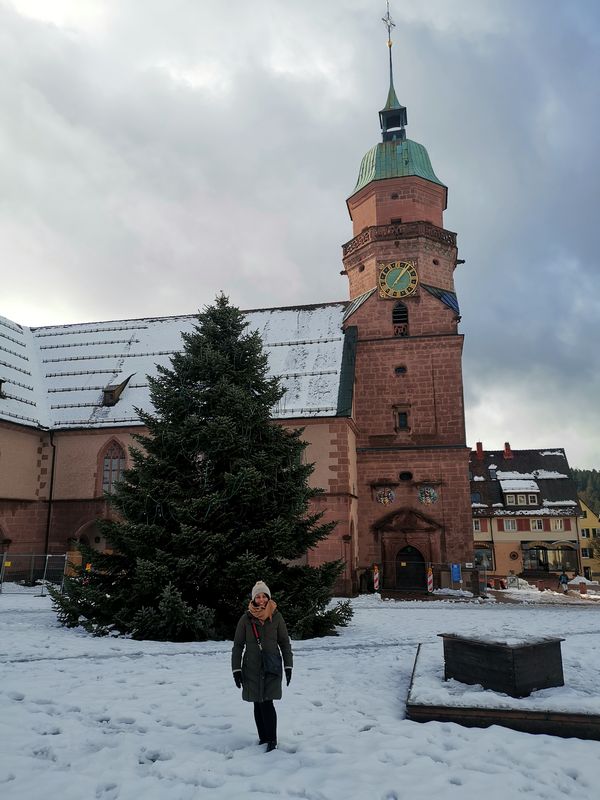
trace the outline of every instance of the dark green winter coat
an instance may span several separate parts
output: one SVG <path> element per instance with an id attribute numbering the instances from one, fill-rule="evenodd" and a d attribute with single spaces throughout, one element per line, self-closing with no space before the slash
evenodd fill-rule
<path id="1" fill-rule="evenodd" d="M 276 609 L 271 620 L 267 619 L 263 624 L 257 620 L 247 610 L 242 616 L 237 624 L 232 651 L 232 668 L 234 672 L 241 669 L 242 675 L 242 699 L 251 702 L 282 699 L 282 678 L 272 674 L 265 675 L 262 665 L 262 656 L 252 629 L 251 622 L 255 621 L 264 652 L 283 656 L 283 668 L 293 668 L 293 657 L 288 632 L 282 615 Z"/>

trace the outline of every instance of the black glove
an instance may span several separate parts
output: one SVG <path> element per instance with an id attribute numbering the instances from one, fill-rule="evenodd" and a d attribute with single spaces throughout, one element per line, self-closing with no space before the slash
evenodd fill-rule
<path id="1" fill-rule="evenodd" d="M 237 671 L 233 673 L 233 677 L 235 682 L 235 684 L 238 689 L 242 688 L 242 675 L 241 671 Z"/>
<path id="2" fill-rule="evenodd" d="M 289 686 L 291 680 L 292 674 L 292 669 L 291 667 L 287 667 L 285 668 L 286 680 L 286 685 Z"/>

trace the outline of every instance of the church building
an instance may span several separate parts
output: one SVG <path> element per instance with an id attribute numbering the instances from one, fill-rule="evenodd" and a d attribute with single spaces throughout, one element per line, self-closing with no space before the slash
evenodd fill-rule
<path id="1" fill-rule="evenodd" d="M 246 311 L 249 326 L 261 334 L 274 373 L 288 390 L 273 414 L 276 424 L 304 428 L 308 459 L 316 464 L 312 482 L 325 490 L 315 503 L 326 519 L 339 522 L 330 537 L 305 556 L 311 564 L 342 558 L 346 567 L 338 591 L 348 593 L 371 587 L 375 575 L 386 593 L 425 589 L 429 567 L 437 585 L 447 585 L 448 564 L 473 562 L 473 532 L 469 474 L 469 449 L 466 445 L 461 361 L 463 340 L 453 274 L 459 263 L 455 233 L 443 228 L 448 189 L 436 175 L 424 146 L 406 137 L 407 110 L 399 101 L 394 90 L 390 42 L 390 85 L 384 108 L 379 112 L 381 140 L 364 155 L 347 205 L 352 224 L 351 238 L 343 247 L 343 274 L 348 278 L 348 298 L 336 303 Z M 97 520 L 112 514 L 106 498 L 128 465 L 132 434 L 141 430 L 134 407 L 149 407 L 147 377 L 182 347 L 181 334 L 193 327 L 194 315 L 30 328 L 0 317 L 0 550 L 16 553 L 64 553 L 80 540 L 100 549 L 108 547 L 97 528 Z"/>

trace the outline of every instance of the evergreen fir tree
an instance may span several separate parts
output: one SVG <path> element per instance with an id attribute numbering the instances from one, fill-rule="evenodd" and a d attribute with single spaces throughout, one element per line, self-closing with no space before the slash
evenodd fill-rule
<path id="1" fill-rule="evenodd" d="M 111 500 L 120 520 L 102 522 L 103 532 L 115 550 L 104 555 L 82 547 L 84 566 L 66 581 L 64 592 L 52 594 L 62 623 L 71 626 L 79 624 L 98 634 L 116 631 L 140 638 L 181 641 L 230 636 L 257 579 L 267 581 L 294 636 L 305 637 L 333 632 L 335 625 L 346 625 L 351 613 L 348 602 L 327 610 L 334 582 L 342 570 L 342 562 L 330 562 L 316 568 L 297 561 L 330 533 L 335 523 L 320 523 L 320 514 L 309 512 L 310 501 L 321 492 L 307 484 L 314 465 L 302 462 L 306 446 L 300 430 L 289 430 L 272 420 L 271 411 L 285 394 L 277 378 L 268 377 L 268 362 L 258 333 L 247 333 L 244 315 L 222 295 L 199 315 L 193 333 L 184 334 L 184 351 L 173 356 L 171 368 L 157 366 L 157 376 L 148 378 L 154 412 L 137 411 L 148 432 L 135 437 L 139 446 L 130 450 L 134 466 L 125 472 Z"/>

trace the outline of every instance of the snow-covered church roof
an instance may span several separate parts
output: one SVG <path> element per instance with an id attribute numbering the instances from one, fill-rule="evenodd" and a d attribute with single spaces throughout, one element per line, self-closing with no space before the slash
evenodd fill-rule
<path id="1" fill-rule="evenodd" d="M 82 428 L 140 424 L 134 408 L 151 409 L 146 375 L 155 374 L 157 364 L 170 366 L 170 357 L 182 348 L 182 332 L 192 331 L 196 315 L 27 328 L 0 317 L 0 419 L 23 425 L 53 429 Z M 274 412 L 275 418 L 291 418 L 346 415 L 347 410 L 339 407 L 338 398 L 342 399 L 344 340 L 342 321 L 347 302 L 320 305 L 245 311 L 250 330 L 258 330 L 268 354 L 271 374 L 279 376 L 287 391 Z M 103 389 L 119 384 L 132 375 L 116 406 L 103 406 Z"/>

